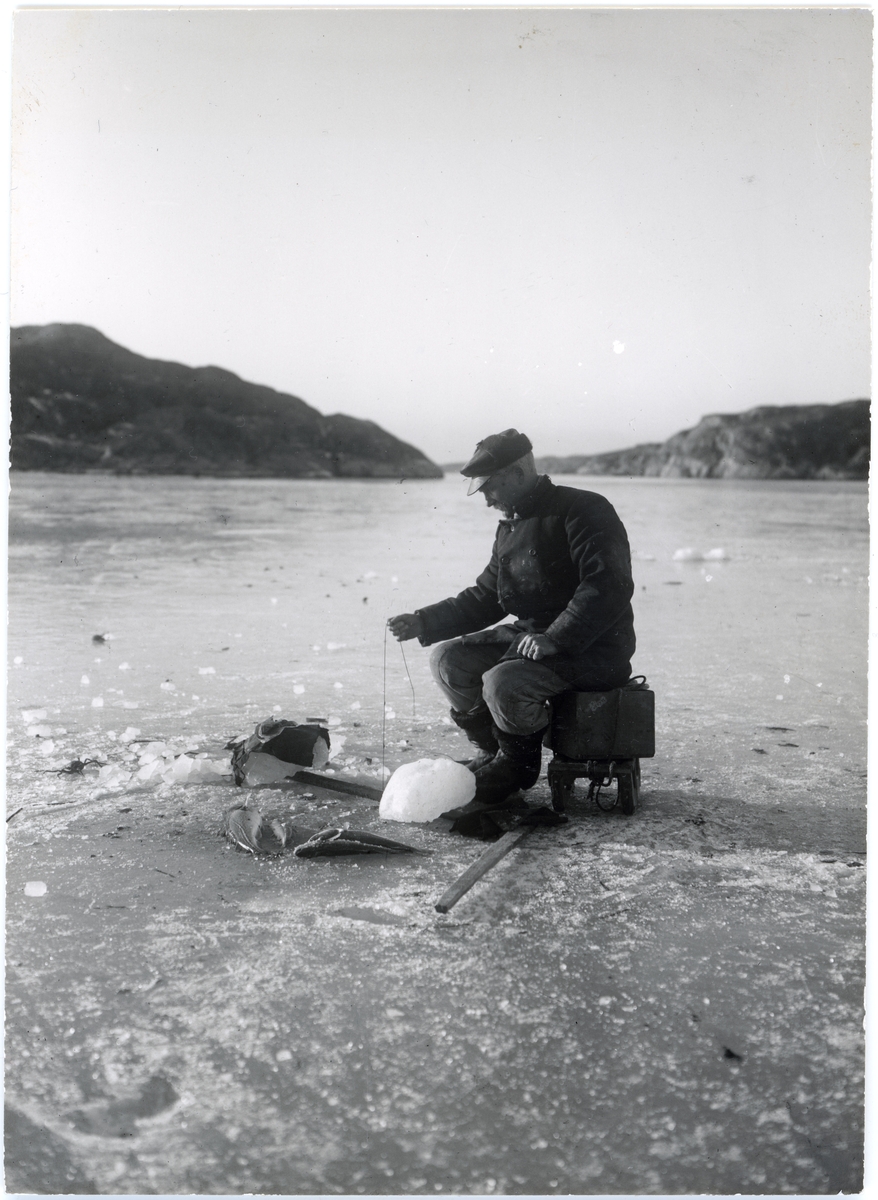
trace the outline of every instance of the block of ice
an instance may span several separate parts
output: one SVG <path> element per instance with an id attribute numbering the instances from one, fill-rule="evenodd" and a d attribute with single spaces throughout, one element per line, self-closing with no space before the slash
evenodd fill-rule
<path id="1" fill-rule="evenodd" d="M 297 771 L 302 768 L 298 765 L 283 761 L 270 754 L 255 751 L 250 753 L 244 767 L 244 783 L 248 786 L 259 786 L 279 782 L 295 775 Z"/>
<path id="2" fill-rule="evenodd" d="M 172 779 L 176 782 L 184 782 L 189 779 L 193 765 L 193 759 L 185 754 L 181 754 L 173 760 L 173 764 L 171 770 Z"/>
<path id="3" fill-rule="evenodd" d="M 449 759 L 420 759 L 415 762 L 402 765 L 393 773 L 383 793 L 379 808 L 379 817 L 388 820 L 419 823 L 432 821 L 444 811 L 466 803 L 473 798 L 476 788 L 475 776 L 466 767 Z"/>
<path id="4" fill-rule="evenodd" d="M 147 781 L 160 777 L 165 766 L 164 760 L 160 758 L 154 758 L 143 763 L 137 772 L 137 778 Z"/>
<path id="5" fill-rule="evenodd" d="M 682 548 L 675 551 L 672 557 L 674 561 L 702 561 L 702 554 L 695 549 L 690 547 L 688 548 Z"/>
<path id="6" fill-rule="evenodd" d="M 129 772 L 115 764 L 106 764 L 99 769 L 98 776 L 98 780 L 101 785 L 111 787 L 122 786 L 128 783 L 131 777 Z M 138 774 L 142 775 L 142 771 Z"/>

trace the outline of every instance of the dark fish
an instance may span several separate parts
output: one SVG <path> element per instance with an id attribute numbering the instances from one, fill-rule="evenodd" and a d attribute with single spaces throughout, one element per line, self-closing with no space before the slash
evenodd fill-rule
<path id="1" fill-rule="evenodd" d="M 220 832 L 240 848 L 254 854 L 279 855 L 290 848 L 296 857 L 306 858 L 375 853 L 425 853 L 415 848 L 368 832 L 338 828 L 317 830 L 296 825 L 287 815 L 275 816 L 261 813 L 245 805 L 232 806 L 224 815 Z"/>
<path id="2" fill-rule="evenodd" d="M 414 847 L 363 831 L 338 828 L 328 828 L 314 834 L 306 841 L 296 846 L 293 852 L 296 857 L 306 858 L 352 854 L 385 853 L 425 853 Z"/>

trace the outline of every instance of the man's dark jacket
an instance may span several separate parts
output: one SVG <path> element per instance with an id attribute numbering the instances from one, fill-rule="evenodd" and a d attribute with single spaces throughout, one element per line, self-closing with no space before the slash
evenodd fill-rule
<path id="1" fill-rule="evenodd" d="M 553 484 L 547 476 L 541 476 L 531 493 L 521 501 L 514 517 L 499 522 L 491 560 L 474 585 L 453 597 L 418 610 L 424 626 L 420 641 L 425 645 L 485 629 L 510 614 L 517 616 L 514 639 L 505 658 L 513 658 L 520 633 L 546 633 L 560 653 L 540 661 L 583 689 L 621 686 L 628 678 L 635 641 L 631 600 L 633 590 L 627 533 L 612 505 L 598 494 Z M 501 640 L 510 637 L 510 627 L 500 631 Z"/>

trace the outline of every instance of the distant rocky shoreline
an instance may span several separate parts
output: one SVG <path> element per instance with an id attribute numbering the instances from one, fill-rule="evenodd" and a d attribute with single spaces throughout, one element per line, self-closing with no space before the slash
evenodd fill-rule
<path id="1" fill-rule="evenodd" d="M 859 399 L 831 405 L 785 406 L 762 406 L 740 413 L 705 416 L 694 428 L 677 433 L 664 442 L 643 444 L 627 449 L 595 455 L 543 456 L 536 460 L 541 472 L 568 474 L 716 479 L 725 478 L 753 479 L 868 480 L 870 457 L 870 401 Z"/>
<path id="2" fill-rule="evenodd" d="M 213 366 L 197 368 L 146 358 L 115 344 L 93 328 L 72 323 L 12 328 L 10 353 L 11 429 L 11 469 L 75 473 L 203 475 L 224 477 L 353 478 L 442 478 L 443 470 L 414 447 L 399 440 L 373 422 L 339 414 L 326 417 L 299 398 L 242 380 L 232 373 Z"/>

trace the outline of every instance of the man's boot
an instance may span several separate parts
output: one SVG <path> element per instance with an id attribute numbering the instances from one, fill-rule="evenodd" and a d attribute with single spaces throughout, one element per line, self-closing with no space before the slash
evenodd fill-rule
<path id="1" fill-rule="evenodd" d="M 468 804 L 441 814 L 445 818 L 453 820 L 490 809 L 515 806 L 514 796 L 520 790 L 531 788 L 538 780 L 541 768 L 542 744 L 545 729 L 526 735 L 515 735 L 507 733 L 495 727 L 495 733 L 499 746 L 499 751 L 491 762 L 476 771 L 476 795 Z"/>
<path id="2" fill-rule="evenodd" d="M 467 712 L 450 711 L 451 718 L 458 727 L 465 732 L 470 742 L 478 749 L 479 753 L 472 758 L 460 761 L 474 773 L 492 761 L 499 749 L 491 714 L 486 705 L 482 705 Z"/>

